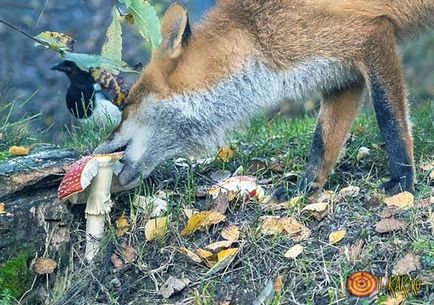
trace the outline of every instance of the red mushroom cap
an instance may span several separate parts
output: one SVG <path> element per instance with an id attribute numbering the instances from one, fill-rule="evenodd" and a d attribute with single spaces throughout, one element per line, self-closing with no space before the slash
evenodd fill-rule
<path id="1" fill-rule="evenodd" d="M 89 186 L 91 180 L 96 174 L 99 169 L 95 166 L 95 162 L 91 162 L 100 158 L 105 158 L 109 157 L 112 161 L 117 161 L 121 159 L 123 155 L 123 152 L 117 152 L 112 154 L 96 155 L 87 156 L 82 158 L 73 164 L 68 170 L 62 180 L 59 187 L 58 192 L 58 197 L 61 201 L 65 201 L 69 198 L 82 192 Z M 90 171 L 90 174 L 85 175 L 83 174 Z"/>
<path id="2" fill-rule="evenodd" d="M 66 173 L 62 180 L 58 190 L 58 198 L 62 201 L 66 200 L 70 197 L 76 194 L 81 193 L 84 189 L 81 183 L 81 174 L 83 170 L 86 165 L 94 156 L 86 156 L 74 163 L 69 169 Z"/>

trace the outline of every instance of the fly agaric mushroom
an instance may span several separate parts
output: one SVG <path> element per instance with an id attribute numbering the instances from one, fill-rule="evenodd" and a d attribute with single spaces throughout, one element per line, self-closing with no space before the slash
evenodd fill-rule
<path id="1" fill-rule="evenodd" d="M 88 156 L 81 159 L 72 165 L 62 180 L 58 190 L 58 197 L 62 202 L 68 200 L 73 203 L 81 203 L 81 199 L 86 200 L 86 208 L 85 212 L 87 221 L 86 224 L 86 246 L 85 257 L 87 261 L 91 261 L 100 248 L 100 243 L 99 239 L 103 236 L 105 216 L 109 213 L 112 205 L 111 196 L 111 188 L 113 175 L 119 174 L 123 166 L 120 160 L 124 153 L 112 153 L 114 154 Z"/>

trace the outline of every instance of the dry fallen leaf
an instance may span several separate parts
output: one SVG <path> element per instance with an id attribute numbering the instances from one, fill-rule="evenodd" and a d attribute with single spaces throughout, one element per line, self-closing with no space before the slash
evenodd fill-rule
<path id="1" fill-rule="evenodd" d="M 111 261 L 113 265 L 114 269 L 115 272 L 123 268 L 124 266 L 124 261 L 115 253 L 113 253 L 111 257 Z"/>
<path id="2" fill-rule="evenodd" d="M 381 220 L 378 222 L 375 228 L 375 231 L 379 233 L 384 233 L 401 230 L 401 229 L 405 228 L 405 225 L 399 221 L 393 218 L 386 218 Z"/>
<path id="3" fill-rule="evenodd" d="M 389 206 L 391 207 L 385 207 L 381 213 L 380 216 L 382 218 L 390 218 L 394 216 L 395 216 L 400 213 L 400 209 L 394 206 Z"/>
<path id="4" fill-rule="evenodd" d="M 9 153 L 13 156 L 25 156 L 29 155 L 30 151 L 30 148 L 17 146 L 13 146 L 9 148 Z"/>
<path id="5" fill-rule="evenodd" d="M 296 234 L 290 236 L 291 240 L 295 242 L 300 242 L 309 238 L 311 234 L 311 230 L 305 226 L 303 224 L 300 231 L 300 232 Z"/>
<path id="6" fill-rule="evenodd" d="M 286 217 L 279 219 L 279 225 L 291 236 L 292 236 L 301 232 L 302 228 L 302 224 L 299 223 L 295 218 L 291 217 Z"/>
<path id="7" fill-rule="evenodd" d="M 360 161 L 364 159 L 368 156 L 369 156 L 370 152 L 370 149 L 365 147 L 360 147 L 362 148 L 359 148 L 357 155 L 357 161 Z"/>
<path id="8" fill-rule="evenodd" d="M 420 257 L 411 252 L 409 252 L 409 253 L 399 260 L 394 267 L 392 271 L 393 275 L 407 275 L 414 271 L 420 270 L 421 266 Z"/>
<path id="9" fill-rule="evenodd" d="M 283 289 L 283 279 L 284 279 L 282 275 L 278 275 L 273 284 L 274 291 L 277 293 L 281 293 Z"/>
<path id="10" fill-rule="evenodd" d="M 414 195 L 408 192 L 404 192 L 399 194 L 398 194 L 388 198 L 384 199 L 384 203 L 388 206 L 395 206 L 401 209 L 406 209 L 413 208 L 414 206 Z"/>
<path id="11" fill-rule="evenodd" d="M 162 218 L 157 218 L 149 220 L 146 224 L 145 227 L 145 236 L 147 241 L 151 241 L 157 238 L 160 238 L 164 236 L 167 230 L 168 224 L 168 217 L 160 217 Z"/>
<path id="12" fill-rule="evenodd" d="M 31 268 L 34 273 L 42 275 L 43 274 L 49 274 L 53 273 L 57 266 L 57 262 L 52 259 L 48 258 L 35 258 L 31 263 Z"/>
<path id="13" fill-rule="evenodd" d="M 221 148 L 220 148 L 218 152 L 217 151 L 216 159 L 219 161 L 226 163 L 230 162 L 234 156 L 235 152 L 235 150 L 230 147 L 226 146 Z"/>
<path id="14" fill-rule="evenodd" d="M 304 251 L 304 247 L 298 244 L 289 249 L 284 255 L 286 258 L 290 258 L 294 259 L 298 257 Z"/>
<path id="15" fill-rule="evenodd" d="M 224 180 L 218 184 L 211 187 L 209 193 L 213 198 L 217 198 L 220 192 L 228 193 L 229 202 L 236 199 L 247 200 L 251 198 L 255 198 L 261 201 L 265 198 L 265 193 L 261 186 L 258 185 L 255 178 L 248 176 L 236 176 Z"/>
<path id="16" fill-rule="evenodd" d="M 168 209 L 168 203 L 165 198 L 168 196 L 165 192 L 161 192 L 153 196 L 137 196 L 133 199 L 133 203 L 137 206 L 141 208 L 149 217 L 154 218 L 161 217 Z"/>
<path id="17" fill-rule="evenodd" d="M 128 231 L 130 226 L 129 223 L 128 218 L 123 214 L 116 220 L 115 225 L 116 223 L 116 233 L 117 237 L 121 237 L 125 235 Z"/>
<path id="18" fill-rule="evenodd" d="M 323 190 L 325 191 L 317 192 L 315 193 L 308 198 L 309 202 L 312 203 L 331 203 L 333 199 L 334 192 L 329 190 Z"/>
<path id="19" fill-rule="evenodd" d="M 273 236 L 278 235 L 283 233 L 287 233 L 289 237 L 295 242 L 299 242 L 306 239 L 310 236 L 311 232 L 308 228 L 298 222 L 295 218 L 291 217 L 286 217 L 282 218 L 271 216 L 266 216 L 260 218 L 264 219 L 259 231 L 264 235 L 269 236 Z"/>
<path id="20" fill-rule="evenodd" d="M 224 241 L 221 241 L 212 243 L 206 246 L 205 249 L 209 250 L 214 252 L 219 250 L 221 249 L 225 249 L 230 247 L 233 243 L 233 241 L 229 241 L 228 240 Z"/>
<path id="21" fill-rule="evenodd" d="M 430 172 L 429 176 L 430 178 L 430 179 L 434 180 L 434 162 L 430 162 L 432 163 L 425 164 L 420 166 L 420 167 L 423 171 Z"/>
<path id="22" fill-rule="evenodd" d="M 230 202 L 228 198 L 228 194 L 223 192 L 220 192 L 218 196 L 214 199 L 214 208 L 213 210 L 223 214 L 226 213 L 227 210 L 229 206 Z"/>
<path id="23" fill-rule="evenodd" d="M 332 244 L 336 244 L 342 240 L 346 235 L 346 231 L 345 230 L 341 230 L 339 231 L 335 231 L 331 233 L 330 232 L 329 239 L 329 243 Z"/>
<path id="24" fill-rule="evenodd" d="M 236 241 L 239 239 L 240 233 L 239 228 L 235 225 L 231 225 L 222 230 L 221 235 L 223 238 L 229 241 L 235 242 Z"/>
<path id="25" fill-rule="evenodd" d="M 226 249 L 222 250 L 217 254 L 218 260 L 219 262 L 225 259 L 230 256 L 234 256 L 238 252 L 239 248 L 229 248 L 231 249 Z"/>
<path id="26" fill-rule="evenodd" d="M 121 269 L 125 266 L 124 261 L 115 253 L 114 252 L 110 258 L 111 262 L 112 262 L 113 266 L 115 272 L 120 270 Z"/>
<path id="27" fill-rule="evenodd" d="M 216 211 L 203 211 L 194 214 L 190 217 L 185 228 L 181 232 L 181 236 L 186 236 L 190 235 L 198 230 L 206 229 L 210 226 L 225 221 L 226 217 L 223 214 Z"/>
<path id="28" fill-rule="evenodd" d="M 125 242 L 123 243 L 122 244 L 122 249 L 123 257 L 126 263 L 131 263 L 135 261 L 137 259 L 138 255 L 137 250 L 131 246 L 126 244 Z"/>
<path id="29" fill-rule="evenodd" d="M 375 208 L 381 205 L 382 203 L 382 199 L 379 195 L 375 195 L 371 197 L 364 203 L 365 208 L 370 209 Z"/>
<path id="30" fill-rule="evenodd" d="M 179 248 L 179 251 L 184 254 L 188 256 L 191 260 L 197 263 L 201 263 L 202 261 L 202 260 L 199 255 L 191 251 L 186 248 Z"/>
<path id="31" fill-rule="evenodd" d="M 211 251 L 205 250 L 200 248 L 196 250 L 196 252 L 200 258 L 204 259 L 208 259 L 214 255 Z"/>
<path id="32" fill-rule="evenodd" d="M 5 204 L 4 203 L 0 203 L 0 215 L 5 214 L 6 214 Z"/>
<path id="33" fill-rule="evenodd" d="M 406 299 L 406 297 L 404 293 L 402 292 L 395 292 L 394 295 L 392 295 L 388 296 L 386 300 L 380 303 L 380 305 L 399 305 L 403 303 Z"/>
<path id="34" fill-rule="evenodd" d="M 338 194 L 338 200 L 342 200 L 346 198 L 352 198 L 357 197 L 360 193 L 360 187 L 354 186 L 348 186 L 348 187 L 341 189 Z"/>
<path id="35" fill-rule="evenodd" d="M 199 212 L 197 210 L 189 209 L 183 209 L 183 212 L 185 216 L 188 219 L 192 218 L 190 217 L 197 213 Z"/>
<path id="36" fill-rule="evenodd" d="M 284 229 L 280 223 L 278 217 L 277 217 L 268 216 L 263 218 L 265 219 L 260 228 L 261 233 L 264 235 L 268 236 L 272 236 L 277 235 L 283 233 Z"/>
<path id="37" fill-rule="evenodd" d="M 324 217 L 328 215 L 329 206 L 328 203 L 324 202 L 318 202 L 320 203 L 316 203 L 310 204 L 308 205 L 303 208 L 303 211 L 308 211 L 314 218 L 318 220 L 322 220 Z"/>
<path id="38" fill-rule="evenodd" d="M 211 276 L 209 275 L 214 274 L 222 270 L 228 266 L 233 260 L 238 253 L 239 252 L 239 248 L 229 248 L 231 249 L 227 249 L 220 251 L 217 255 L 217 261 L 212 267 L 206 274 L 206 276 Z"/>
<path id="39" fill-rule="evenodd" d="M 182 279 L 178 279 L 171 276 L 170 276 L 163 285 L 159 291 L 159 293 L 162 297 L 167 299 L 186 288 L 190 283 L 190 280 L 186 278 Z"/>

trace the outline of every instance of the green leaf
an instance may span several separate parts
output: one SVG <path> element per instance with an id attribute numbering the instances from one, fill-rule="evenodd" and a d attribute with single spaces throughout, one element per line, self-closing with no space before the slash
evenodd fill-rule
<path id="1" fill-rule="evenodd" d="M 51 48 L 52 49 L 58 51 L 73 51 L 75 42 L 74 39 L 62 33 L 56 32 L 45 31 L 34 37 L 44 43 L 46 44 L 40 44 L 36 43 L 36 45 L 40 45 Z"/>
<path id="2" fill-rule="evenodd" d="M 120 15 L 117 9 L 115 7 L 113 10 L 113 17 L 112 22 L 108 28 L 106 34 L 106 39 L 101 51 L 101 55 L 108 58 L 118 61 L 122 61 L 122 30 L 120 22 Z"/>
<path id="3" fill-rule="evenodd" d="M 155 10 L 153 6 L 151 6 L 149 2 L 144 0 L 119 0 L 119 2 L 125 4 L 128 8 L 129 13 L 133 16 L 134 21 L 134 25 L 142 37 L 151 41 L 152 45 L 154 49 L 158 48 L 162 40 L 160 26 L 160 22 Z"/>
<path id="4" fill-rule="evenodd" d="M 122 61 L 116 60 L 111 59 L 103 56 L 98 55 L 78 53 L 68 52 L 61 52 L 62 56 L 65 60 L 69 60 L 74 62 L 81 70 L 88 71 L 92 68 L 102 68 L 113 74 L 118 74 L 119 71 L 126 72 L 135 72 L 134 70 L 130 69 L 126 63 Z"/>

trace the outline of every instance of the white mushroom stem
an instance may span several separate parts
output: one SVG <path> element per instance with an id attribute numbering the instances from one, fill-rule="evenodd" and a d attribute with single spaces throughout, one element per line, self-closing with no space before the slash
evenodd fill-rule
<path id="1" fill-rule="evenodd" d="M 105 217 L 110 212 L 112 205 L 110 191 L 113 174 L 113 161 L 109 158 L 97 158 L 98 166 L 98 171 L 96 175 L 92 180 L 89 189 L 89 194 L 85 211 L 87 220 L 86 229 L 86 246 L 85 257 L 87 261 L 92 261 L 94 257 L 100 248 L 101 238 L 103 238 Z"/>

